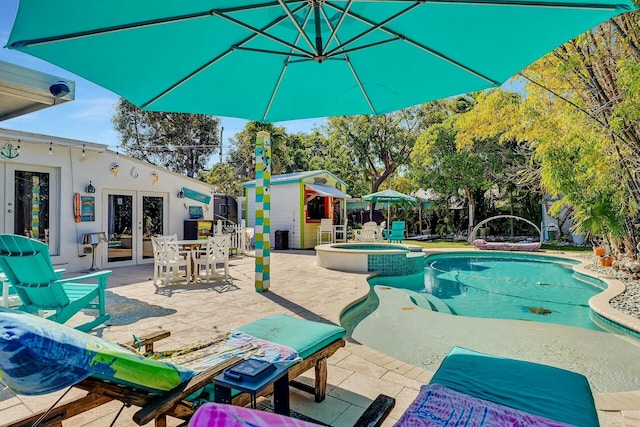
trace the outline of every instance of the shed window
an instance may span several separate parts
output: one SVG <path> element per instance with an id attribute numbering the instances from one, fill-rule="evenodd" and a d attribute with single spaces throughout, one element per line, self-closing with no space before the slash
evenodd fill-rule
<path id="1" fill-rule="evenodd" d="M 323 218 L 329 218 L 328 209 L 327 197 L 322 197 L 312 192 L 308 191 L 305 192 L 306 208 L 307 218 L 307 222 L 319 222 Z"/>

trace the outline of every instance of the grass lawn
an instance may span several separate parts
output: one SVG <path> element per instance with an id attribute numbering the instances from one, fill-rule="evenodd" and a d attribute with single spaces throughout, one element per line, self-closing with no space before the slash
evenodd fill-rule
<path id="1" fill-rule="evenodd" d="M 474 246 L 465 241 L 441 239 L 434 239 L 436 240 L 424 241 L 405 240 L 404 243 L 420 246 L 424 248 L 455 248 L 468 249 L 475 248 Z M 555 244 L 543 244 L 541 248 L 543 250 L 561 251 L 570 252 L 591 252 L 592 248 L 588 246 L 554 245 Z"/>
<path id="2" fill-rule="evenodd" d="M 475 248 L 474 246 L 465 241 L 458 240 L 436 239 L 434 240 L 427 241 L 409 240 L 405 240 L 404 243 L 420 246 L 426 248 L 459 248 L 468 249 Z"/>

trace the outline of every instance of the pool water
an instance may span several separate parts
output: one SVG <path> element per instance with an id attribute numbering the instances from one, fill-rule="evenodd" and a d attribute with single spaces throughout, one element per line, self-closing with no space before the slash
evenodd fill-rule
<path id="1" fill-rule="evenodd" d="M 433 295 L 447 304 L 453 314 L 476 317 L 534 321 L 572 326 L 595 330 L 601 330 L 592 320 L 592 313 L 587 301 L 593 296 L 601 292 L 607 286 L 601 282 L 575 273 L 572 268 L 577 262 L 548 257 L 530 256 L 492 256 L 471 254 L 461 255 L 436 255 L 428 258 L 424 278 L 424 289 L 418 291 Z"/>
<path id="2" fill-rule="evenodd" d="M 499 319 L 531 321 L 564 325 L 599 331 L 604 330 L 592 321 L 593 314 L 588 304 L 589 299 L 603 290 L 607 286 L 599 280 L 575 273 L 572 268 L 578 261 L 526 254 L 494 254 L 456 253 L 432 255 L 427 258 L 425 272 L 417 275 L 401 277 L 374 277 L 369 280 L 371 286 L 381 285 L 405 290 L 416 307 L 460 316 Z M 373 292 L 367 300 L 345 313 L 341 323 L 349 330 L 353 330 L 361 320 L 376 310 L 379 301 Z"/>

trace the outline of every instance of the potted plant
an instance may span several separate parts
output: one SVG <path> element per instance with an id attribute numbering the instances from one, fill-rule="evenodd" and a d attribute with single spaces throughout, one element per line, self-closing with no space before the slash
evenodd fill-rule
<path id="1" fill-rule="evenodd" d="M 611 267 L 613 263 L 614 259 L 614 257 L 609 255 L 601 255 L 603 256 L 599 256 L 600 265 L 604 267 Z"/>

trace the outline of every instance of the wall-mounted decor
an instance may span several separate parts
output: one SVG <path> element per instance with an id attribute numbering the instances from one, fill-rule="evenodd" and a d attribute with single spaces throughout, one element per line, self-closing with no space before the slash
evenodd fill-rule
<path id="1" fill-rule="evenodd" d="M 95 187 L 92 185 L 92 181 L 90 179 L 90 183 L 86 186 L 85 191 L 85 192 L 90 193 L 95 193 L 96 191 Z"/>
<path id="2" fill-rule="evenodd" d="M 120 170 L 120 165 L 116 162 L 112 162 L 110 165 L 110 171 L 113 175 L 117 177 Z"/>
<path id="3" fill-rule="evenodd" d="M 211 196 L 183 187 L 184 194 L 186 198 L 189 198 L 200 202 L 205 204 L 209 204 L 211 199 Z"/>
<path id="4" fill-rule="evenodd" d="M 203 211 L 202 207 L 198 206 L 189 206 L 189 215 L 190 219 L 202 219 L 204 218 Z"/>
<path id="5" fill-rule="evenodd" d="M 139 176 L 138 172 L 136 170 L 135 166 L 131 169 L 130 173 L 133 178 L 138 178 Z"/>
<path id="6" fill-rule="evenodd" d="M 152 184 L 156 184 L 159 180 L 159 176 L 157 172 L 155 171 L 151 171 L 150 174 Z"/>
<path id="7" fill-rule="evenodd" d="M 95 198 L 92 196 L 81 196 L 81 221 L 84 222 L 95 221 Z"/>
<path id="8" fill-rule="evenodd" d="M 74 214 L 75 222 L 80 222 L 81 220 L 81 196 L 79 193 L 75 193 L 74 196 Z"/>
<path id="9" fill-rule="evenodd" d="M 0 150 L 0 155 L 8 159 L 12 159 L 17 158 L 20 154 L 20 146 L 15 146 L 11 143 L 6 143 Z"/>

